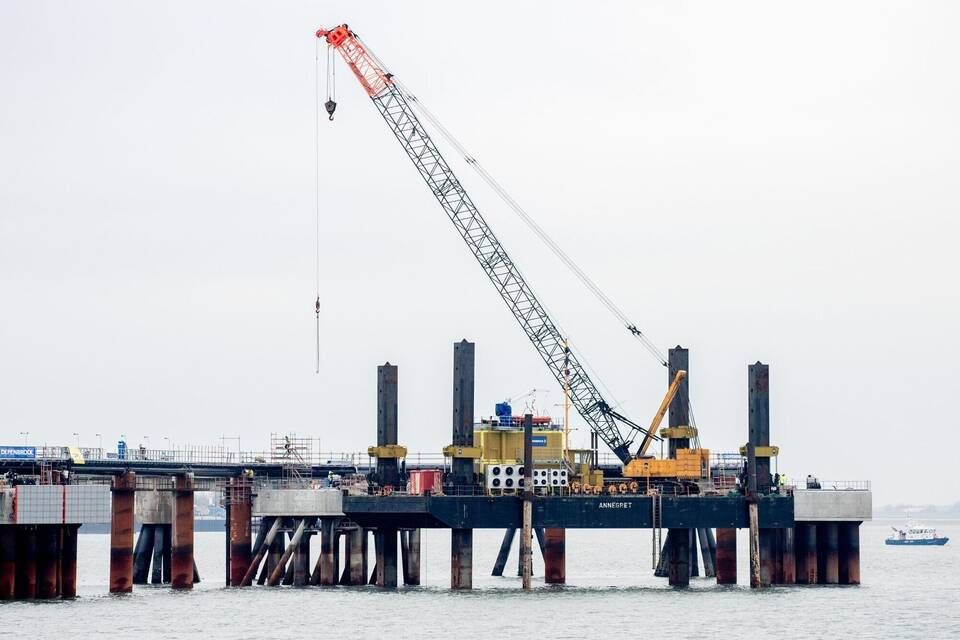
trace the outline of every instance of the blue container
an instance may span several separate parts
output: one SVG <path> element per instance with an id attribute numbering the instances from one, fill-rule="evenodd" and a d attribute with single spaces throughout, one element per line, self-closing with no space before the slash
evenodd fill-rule
<path id="1" fill-rule="evenodd" d="M 511 425 L 512 419 L 512 408 L 510 404 L 505 402 L 495 404 L 495 413 L 499 420 L 499 424 L 502 426 L 507 426 Z"/>

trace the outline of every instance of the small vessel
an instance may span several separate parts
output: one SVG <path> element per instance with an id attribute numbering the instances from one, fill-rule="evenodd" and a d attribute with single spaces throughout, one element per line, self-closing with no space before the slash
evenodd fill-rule
<path id="1" fill-rule="evenodd" d="M 938 536 L 934 528 L 916 524 L 908 524 L 907 529 L 900 529 L 896 527 L 891 527 L 894 533 L 885 540 L 887 545 L 911 545 L 934 546 L 941 546 L 947 544 L 949 538 Z"/>

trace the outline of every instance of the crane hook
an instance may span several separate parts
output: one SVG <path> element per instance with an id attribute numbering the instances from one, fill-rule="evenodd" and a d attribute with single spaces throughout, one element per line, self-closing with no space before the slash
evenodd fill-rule
<path id="1" fill-rule="evenodd" d="M 333 121 L 334 117 L 334 113 L 336 109 L 337 103 L 333 100 L 328 100 L 325 104 L 325 109 L 329 116 L 329 120 Z"/>

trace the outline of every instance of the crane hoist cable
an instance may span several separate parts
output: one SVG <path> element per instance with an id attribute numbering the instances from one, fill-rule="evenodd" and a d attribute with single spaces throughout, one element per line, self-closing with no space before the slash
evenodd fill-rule
<path id="1" fill-rule="evenodd" d="M 316 374 L 320 373 L 320 247 L 320 121 L 319 40 L 317 44 L 315 55 L 315 93 L 314 97 L 315 109 L 315 286 L 316 298 L 314 307 L 315 311 L 316 339 Z M 330 57 L 331 53 L 328 47 L 327 54 L 328 69 L 331 61 Z"/>
<path id="2" fill-rule="evenodd" d="M 334 113 L 337 105 L 336 100 L 336 79 L 335 72 L 336 66 L 334 63 L 334 52 L 331 48 L 327 48 L 327 73 L 326 77 L 327 95 L 327 100 L 324 105 L 330 121 L 334 120 Z"/>
<path id="3" fill-rule="evenodd" d="M 629 318 L 626 314 L 562 248 L 483 166 L 415 95 L 399 81 L 395 80 L 396 85 L 405 93 L 413 108 L 438 131 L 443 139 L 449 144 L 463 157 L 465 161 L 501 199 L 581 282 L 627 329 L 631 334 L 638 338 L 646 350 L 663 366 L 667 366 L 667 361 L 659 349 Z"/>

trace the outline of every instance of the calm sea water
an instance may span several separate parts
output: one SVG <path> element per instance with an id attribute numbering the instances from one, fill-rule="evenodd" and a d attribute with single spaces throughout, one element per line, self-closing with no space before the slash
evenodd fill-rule
<path id="1" fill-rule="evenodd" d="M 280 638 L 337 636 L 359 638 L 453 637 L 478 638 L 535 637 L 539 639 L 604 637 L 739 638 L 960 638 L 960 523 L 935 523 L 941 533 L 952 537 L 951 543 L 941 548 L 886 547 L 883 543 L 890 523 L 866 523 L 861 531 L 863 585 L 856 587 L 778 587 L 755 593 L 742 583 L 747 579 L 746 535 L 739 535 L 740 586 L 717 587 L 710 578 L 692 579 L 690 590 L 674 590 L 652 575 L 650 531 L 567 531 L 567 586 L 546 586 L 542 580 L 542 560 L 536 555 L 535 566 L 541 575 L 532 593 L 522 593 L 517 576 L 493 578 L 489 574 L 499 546 L 499 531 L 475 531 L 473 592 L 449 592 L 449 531 L 424 531 L 423 586 L 384 592 L 373 587 L 224 589 L 223 534 L 199 532 L 196 536 L 197 561 L 203 582 L 191 593 L 175 593 L 164 587 L 139 586 L 131 596 L 107 595 L 109 535 L 81 535 L 77 601 L 0 603 L 0 637 L 21 638 L 115 637 L 148 640 L 163 638 Z M 516 549 L 508 567 L 516 571 Z"/>

